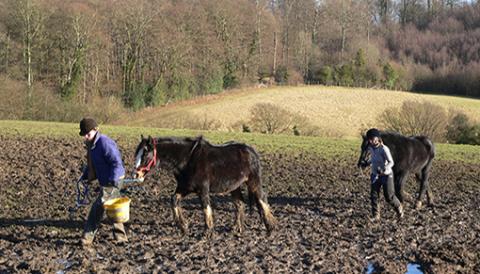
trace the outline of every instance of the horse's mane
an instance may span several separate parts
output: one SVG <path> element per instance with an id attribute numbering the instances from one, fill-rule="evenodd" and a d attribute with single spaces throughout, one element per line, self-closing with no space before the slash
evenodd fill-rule
<path id="1" fill-rule="evenodd" d="M 240 142 L 234 141 L 228 141 L 224 143 L 220 144 L 213 144 L 203 137 L 203 135 L 200 135 L 194 138 L 188 137 L 182 138 L 185 140 L 183 141 L 194 142 L 199 142 L 199 144 L 204 145 L 206 145 L 212 147 L 222 147 L 232 145 L 245 145 L 245 144 Z"/>
<path id="2" fill-rule="evenodd" d="M 179 145 L 194 144 L 197 142 L 196 146 L 200 145 L 203 146 L 214 147 L 214 148 L 218 147 L 222 147 L 234 145 L 238 145 L 245 146 L 245 144 L 241 142 L 233 141 L 228 141 L 224 143 L 220 144 L 213 144 L 203 137 L 203 135 L 200 135 L 196 137 L 161 137 L 157 138 L 158 142 L 164 143 L 177 144 Z"/>
<path id="3" fill-rule="evenodd" d="M 173 137 L 169 136 L 171 137 L 161 137 L 157 138 L 157 142 L 174 144 L 178 144 L 182 145 L 188 143 L 194 142 L 199 140 L 200 137 L 195 138 L 185 137 Z"/>
<path id="4" fill-rule="evenodd" d="M 412 135 L 408 136 L 402 135 L 400 133 L 393 131 L 382 131 L 382 135 L 386 135 L 390 137 L 393 137 L 399 139 L 409 139 L 420 138 L 424 138 L 428 139 L 428 137 L 423 135 Z"/>

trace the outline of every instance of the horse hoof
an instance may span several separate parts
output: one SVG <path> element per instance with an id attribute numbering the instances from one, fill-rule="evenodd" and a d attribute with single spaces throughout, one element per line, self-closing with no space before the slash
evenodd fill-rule
<path id="1" fill-rule="evenodd" d="M 420 209 L 422 206 L 422 202 L 421 201 L 417 201 L 415 205 L 415 209 Z"/>
<path id="2" fill-rule="evenodd" d="M 267 234 L 270 235 L 275 231 L 276 231 L 276 226 L 275 224 L 271 224 L 267 226 Z"/>
<path id="3" fill-rule="evenodd" d="M 239 235 L 237 236 L 242 236 L 244 231 L 244 228 L 240 226 L 234 226 L 233 229 L 234 234 Z"/>
<path id="4" fill-rule="evenodd" d="M 208 230 L 205 230 L 203 237 L 204 239 L 209 240 L 213 237 L 213 231 L 210 229 L 206 229 Z"/>
<path id="5" fill-rule="evenodd" d="M 182 234 L 185 235 L 189 234 L 188 233 L 188 227 L 186 226 L 179 226 L 180 229 Z"/>

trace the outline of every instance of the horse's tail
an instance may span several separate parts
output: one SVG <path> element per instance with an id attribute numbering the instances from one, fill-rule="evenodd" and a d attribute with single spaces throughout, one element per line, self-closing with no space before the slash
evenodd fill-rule
<path id="1" fill-rule="evenodd" d="M 435 145 L 433 143 L 430 139 L 427 139 L 428 143 L 428 146 L 431 158 L 432 160 L 435 157 L 436 151 Z"/>
<path id="2" fill-rule="evenodd" d="M 420 189 L 415 207 L 418 208 L 422 205 L 421 199 L 426 192 L 427 197 L 428 205 L 433 205 L 433 197 L 429 187 L 428 179 L 430 170 L 431 169 L 436 150 L 434 145 L 432 141 L 428 138 L 423 136 L 419 136 L 418 140 L 424 144 L 427 150 L 428 154 L 428 159 L 426 163 L 423 167 L 420 173 L 415 175 L 417 179 L 420 183 Z"/>
<path id="3" fill-rule="evenodd" d="M 249 212 L 252 213 L 253 213 L 254 208 L 253 210 L 254 202 L 256 205 L 256 202 L 255 197 L 253 193 L 250 189 L 249 187 L 248 189 L 248 200 Z"/>
<path id="4" fill-rule="evenodd" d="M 270 206 L 268 205 L 266 193 L 262 190 L 261 173 L 261 169 L 260 158 L 258 154 L 252 147 L 246 146 L 248 151 L 250 168 L 251 172 L 250 177 L 247 183 L 248 190 L 249 196 L 249 201 L 250 213 L 254 212 L 253 211 L 253 202 L 255 201 L 257 207 L 265 225 L 269 233 L 274 230 L 275 230 L 277 226 L 277 222 L 271 211 Z"/>
<path id="5" fill-rule="evenodd" d="M 251 167 L 250 183 L 247 187 L 248 193 L 248 203 L 250 212 L 253 212 L 254 203 L 256 205 L 257 201 L 255 191 L 259 191 L 263 197 L 264 194 L 262 189 L 261 180 L 261 170 L 260 157 L 256 150 L 246 144 L 246 148 L 248 152 L 249 158 L 250 167 Z"/>
<path id="6" fill-rule="evenodd" d="M 435 145 L 433 143 L 430 139 L 426 137 L 423 137 L 420 139 L 425 146 L 426 146 L 429 153 L 430 159 L 430 161 L 435 157 L 436 151 Z"/>
<path id="7" fill-rule="evenodd" d="M 430 166 L 436 154 L 436 149 L 434 144 L 428 137 L 424 136 L 416 136 L 417 139 L 424 144 L 426 148 L 429 155 L 429 160 L 428 158 L 427 166 Z"/>

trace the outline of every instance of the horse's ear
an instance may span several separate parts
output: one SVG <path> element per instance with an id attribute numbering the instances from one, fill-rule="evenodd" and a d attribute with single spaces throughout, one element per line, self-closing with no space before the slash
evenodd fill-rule
<path id="1" fill-rule="evenodd" d="M 141 140 L 144 140 L 144 137 L 142 133 L 141 136 Z"/>
<path id="2" fill-rule="evenodd" d="M 203 140 L 203 135 L 199 135 L 199 137 L 198 135 L 196 139 L 199 141 Z"/>
<path id="3" fill-rule="evenodd" d="M 154 141 L 152 137 L 151 136 L 150 134 L 146 140 L 147 140 L 147 147 L 149 148 L 154 146 Z"/>

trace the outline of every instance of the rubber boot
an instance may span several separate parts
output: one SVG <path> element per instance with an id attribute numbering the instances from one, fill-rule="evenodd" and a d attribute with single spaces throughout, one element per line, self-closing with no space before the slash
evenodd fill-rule
<path id="1" fill-rule="evenodd" d="M 113 226 L 113 234 L 116 242 L 119 243 L 123 243 L 128 242 L 128 238 L 126 235 L 125 229 L 123 223 L 114 223 Z"/>
<path id="2" fill-rule="evenodd" d="M 403 207 L 401 203 L 397 209 L 397 217 L 398 219 L 402 219 L 404 215 Z"/>
<path id="3" fill-rule="evenodd" d="M 90 232 L 85 232 L 82 237 L 80 242 L 82 246 L 89 246 L 93 244 L 94 238 L 94 233 Z"/>
<path id="4" fill-rule="evenodd" d="M 371 215 L 370 220 L 372 222 L 376 222 L 380 220 L 380 213 L 378 210 L 376 213 L 372 213 L 372 217 Z"/>

